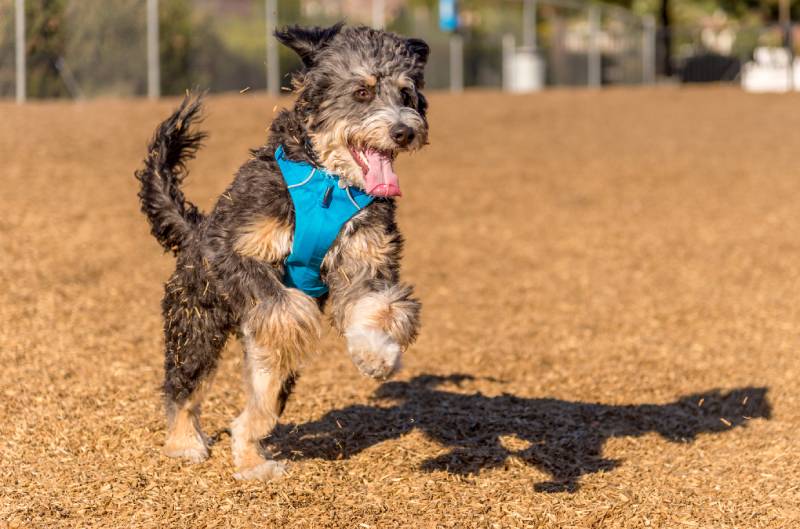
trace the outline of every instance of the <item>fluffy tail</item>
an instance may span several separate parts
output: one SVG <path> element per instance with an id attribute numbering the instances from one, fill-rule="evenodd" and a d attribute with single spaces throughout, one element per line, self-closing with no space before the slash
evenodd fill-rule
<path id="1" fill-rule="evenodd" d="M 141 204 L 141 210 L 147 217 L 151 226 L 151 232 L 164 248 L 177 254 L 189 235 L 205 216 L 192 203 L 186 200 L 180 186 L 187 174 L 186 162 L 194 157 L 206 135 L 202 132 L 191 130 L 191 124 L 200 117 L 202 106 L 202 96 L 194 96 L 187 94 L 179 108 L 157 128 L 148 148 L 148 153 L 144 161 L 144 168 L 134 174 L 142 185 L 138 194 Z"/>

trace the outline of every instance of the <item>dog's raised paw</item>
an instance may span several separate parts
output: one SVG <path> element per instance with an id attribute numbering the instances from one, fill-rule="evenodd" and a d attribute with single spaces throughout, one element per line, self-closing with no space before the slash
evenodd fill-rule
<path id="1" fill-rule="evenodd" d="M 236 472 L 233 477 L 238 480 L 255 480 L 268 481 L 279 478 L 287 473 L 287 469 L 286 464 L 278 461 L 268 460 L 253 467 L 242 469 Z"/>
<path id="2" fill-rule="evenodd" d="M 362 374 L 375 378 L 383 379 L 387 378 L 399 368 L 401 353 L 401 348 L 393 338 L 381 330 L 367 329 L 351 329 L 346 334 L 349 352 L 354 363 Z"/>

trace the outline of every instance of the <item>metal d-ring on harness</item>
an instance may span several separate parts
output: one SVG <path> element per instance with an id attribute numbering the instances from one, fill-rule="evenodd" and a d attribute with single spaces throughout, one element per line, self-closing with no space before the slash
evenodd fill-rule
<path id="1" fill-rule="evenodd" d="M 283 281 L 286 286 L 299 289 L 313 297 L 323 296 L 328 290 L 319 276 L 322 261 L 344 225 L 354 215 L 373 201 L 373 197 L 358 189 L 347 186 L 339 186 L 339 177 L 305 162 L 298 162 L 287 158 L 282 145 L 274 153 L 293 203 L 295 215 L 294 235 L 291 252 L 285 261 L 285 272 Z"/>

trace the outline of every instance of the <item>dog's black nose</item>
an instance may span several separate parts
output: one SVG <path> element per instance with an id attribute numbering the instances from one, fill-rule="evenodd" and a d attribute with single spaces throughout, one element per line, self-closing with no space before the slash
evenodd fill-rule
<path id="1" fill-rule="evenodd" d="M 400 147 L 404 147 L 411 143 L 415 136 L 414 130 L 406 125 L 402 124 L 396 124 L 391 127 L 390 132 L 392 138 Z"/>

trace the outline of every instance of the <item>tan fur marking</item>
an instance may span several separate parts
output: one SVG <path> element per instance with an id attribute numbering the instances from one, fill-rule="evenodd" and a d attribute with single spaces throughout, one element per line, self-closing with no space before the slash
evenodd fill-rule
<path id="1" fill-rule="evenodd" d="M 364 80 L 366 85 L 370 87 L 375 87 L 377 84 L 377 80 L 376 76 L 372 75 L 367 75 Z"/>
<path id="2" fill-rule="evenodd" d="M 244 471 L 258 466 L 264 462 L 265 458 L 260 453 L 256 442 L 250 441 L 242 442 L 241 448 L 234 454 L 235 467 L 237 471 Z"/>
<path id="3" fill-rule="evenodd" d="M 392 235 L 386 233 L 382 227 L 363 227 L 352 234 L 345 231 L 335 246 L 325 257 L 323 261 L 323 268 L 330 270 L 336 269 L 336 273 L 347 280 L 356 277 L 360 274 L 367 273 L 371 276 L 387 267 L 395 250 L 395 246 L 392 240 Z M 337 259 L 341 262 L 334 268 L 334 263 Z"/>
<path id="4" fill-rule="evenodd" d="M 263 217 L 243 227 L 240 232 L 233 247 L 239 254 L 271 262 L 278 262 L 290 253 L 293 233 L 290 226 L 282 220 L 272 217 Z"/>
<path id="5" fill-rule="evenodd" d="M 366 294 L 350 307 L 345 309 L 344 324 L 345 329 L 361 328 L 382 330 L 388 334 L 399 344 L 403 347 L 407 347 L 415 339 L 418 307 L 416 303 L 407 299 L 410 289 L 402 285 L 398 285 L 383 291 Z"/>
<path id="6" fill-rule="evenodd" d="M 203 435 L 199 428 L 197 416 L 191 409 L 183 408 L 177 411 L 170 427 L 164 447 L 164 454 L 170 457 L 174 457 L 185 458 L 197 462 L 204 460 L 208 455 Z"/>
<path id="7" fill-rule="evenodd" d="M 391 322 L 392 308 L 389 300 L 377 293 L 373 293 L 362 298 L 350 309 L 347 321 L 347 327 L 362 327 L 386 330 Z"/>
<path id="8" fill-rule="evenodd" d="M 356 232 L 353 236 L 348 238 L 346 251 L 356 260 L 361 263 L 369 266 L 372 273 L 386 263 L 391 253 L 394 249 L 391 243 L 391 236 L 381 230 L 368 230 L 364 229 Z"/>
<path id="9" fill-rule="evenodd" d="M 353 160 L 349 150 L 350 124 L 345 121 L 340 121 L 328 127 L 325 132 L 311 133 L 310 137 L 315 150 L 323 166 L 328 170 L 341 176 L 348 184 L 363 188 L 365 184 L 362 168 Z"/>
<path id="10" fill-rule="evenodd" d="M 281 387 L 281 376 L 276 374 L 275 358 L 266 350 L 255 344 L 251 338 L 245 336 L 245 345 L 247 352 L 244 376 L 247 399 L 245 408 L 232 424 L 232 450 L 234 462 L 237 472 L 235 476 L 240 479 L 270 479 L 283 474 L 283 465 L 267 459 L 262 454 L 260 448 L 260 440 L 268 435 L 274 428 L 278 420 L 279 394 Z"/>
<path id="11" fill-rule="evenodd" d="M 254 307 L 249 316 L 246 325 L 247 332 L 251 334 L 258 349 L 270 355 L 269 364 L 282 373 L 295 373 L 306 356 L 315 351 L 321 332 L 321 314 L 315 300 L 297 289 L 285 289 L 279 299 Z"/>
<path id="12" fill-rule="evenodd" d="M 191 398 L 178 407 L 168 410 L 168 432 L 163 451 L 168 457 L 184 458 L 194 462 L 200 462 L 208 457 L 207 440 L 200 427 L 199 418 L 199 410 L 200 404 L 210 384 L 210 380 L 203 382 L 194 393 Z"/>
<path id="13" fill-rule="evenodd" d="M 400 88 L 405 88 L 414 89 L 415 87 L 413 80 L 405 74 L 402 74 L 394 78 L 396 85 Z"/>
<path id="14" fill-rule="evenodd" d="M 382 329 L 388 329 L 391 327 L 393 320 L 393 310 L 391 306 L 385 306 L 376 310 L 368 319 L 372 326 Z"/>

